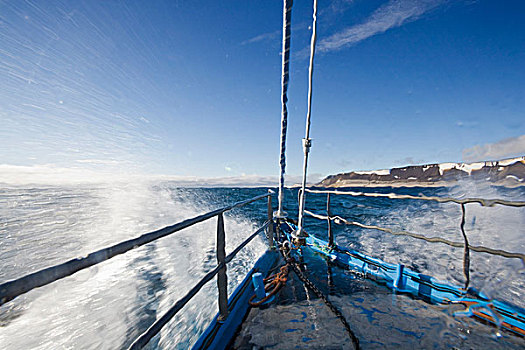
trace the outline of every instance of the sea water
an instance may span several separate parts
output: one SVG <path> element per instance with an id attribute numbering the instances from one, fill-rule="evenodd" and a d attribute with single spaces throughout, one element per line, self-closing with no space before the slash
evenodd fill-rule
<path id="1" fill-rule="evenodd" d="M 215 249 L 216 219 L 211 219 L 144 246 L 19 297 L 0 308 L 0 349 L 56 349 L 60 348 L 111 349 L 127 348 L 135 338 L 164 313 L 216 264 Z M 95 250 L 253 196 L 266 193 L 267 188 L 180 188 L 168 182 L 138 182 L 75 186 L 42 186 L 2 187 L 0 193 L 0 283 L 73 258 L 82 257 Z M 462 339 L 470 337 L 467 328 L 482 334 L 502 347 L 520 344 L 521 339 L 504 332 L 502 338 L 495 327 L 473 325 L 472 321 L 456 320 L 445 309 L 400 295 L 384 300 L 391 291 L 370 281 L 360 280 L 357 287 L 347 282 L 351 275 L 335 268 L 331 298 L 343 311 L 353 305 L 363 311 L 363 317 L 353 317 L 362 326 L 359 332 L 366 346 L 373 347 L 374 332 L 398 333 L 409 340 L 406 344 L 416 344 L 422 333 L 432 334 L 438 344 L 444 344 L 450 333 Z M 332 195 L 331 213 L 355 221 L 462 242 L 460 228 L 461 212 L 459 205 L 378 198 L 356 198 Z M 334 232 L 338 243 L 392 263 L 402 263 L 412 269 L 460 286 L 465 283 L 462 267 L 463 250 L 376 231 L 335 225 Z M 525 209 L 501 207 L 485 208 L 470 203 L 467 208 L 465 229 L 471 245 L 479 245 L 525 254 Z M 490 296 L 524 308 L 525 270 L 521 261 L 471 251 L 470 285 Z M 152 349 L 185 349 L 195 342 L 217 310 L 215 281 L 211 281 L 186 306 L 147 346 Z M 262 200 L 228 213 L 225 217 L 226 251 L 230 252 L 263 223 L 266 217 L 266 202 Z M 368 191 L 462 197 L 468 196 L 525 200 L 525 188 L 508 189 L 467 184 L 450 188 L 381 188 Z M 241 281 L 265 249 L 264 237 L 251 242 L 228 266 L 229 293 Z M 326 208 L 326 195 L 307 194 L 307 209 L 324 215 Z M 321 284 L 327 266 L 320 257 L 312 257 L 309 273 Z M 413 318 L 416 331 L 400 333 L 391 321 L 394 316 Z M 291 218 L 297 216 L 297 190 L 286 189 L 285 206 Z M 321 237 L 326 237 L 326 222 L 306 218 L 306 230 Z M 400 339 L 394 337 L 390 343 L 382 343 L 381 347 L 397 347 Z M 437 329 L 432 324 L 443 317 L 448 326 Z"/>

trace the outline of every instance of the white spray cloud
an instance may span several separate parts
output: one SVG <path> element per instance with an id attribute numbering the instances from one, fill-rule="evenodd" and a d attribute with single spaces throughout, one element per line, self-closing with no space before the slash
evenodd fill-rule
<path id="1" fill-rule="evenodd" d="M 477 145 L 463 150 L 463 159 L 466 161 L 476 161 L 490 159 L 498 159 L 507 158 L 515 156 L 525 155 L 525 134 L 517 137 L 503 139 L 495 143 L 489 143 L 482 145 Z"/>
<path id="2" fill-rule="evenodd" d="M 55 186 L 64 185 L 111 183 L 129 183 L 155 181 L 168 181 L 175 186 L 184 187 L 276 187 L 278 183 L 278 176 L 267 176 L 252 174 L 243 174 L 239 176 L 212 177 L 166 175 L 157 175 L 120 171 L 107 171 L 77 167 L 64 168 L 51 164 L 28 166 L 22 166 L 6 164 L 0 164 L 0 183 L 14 186 L 33 185 L 51 185 Z M 298 185 L 301 181 L 301 176 L 286 176 L 286 186 Z M 313 184 L 318 182 L 323 178 L 323 174 L 310 174 L 307 182 Z"/>
<path id="3" fill-rule="evenodd" d="M 320 41 L 318 45 L 318 51 L 325 52 L 337 50 L 352 45 L 377 34 L 383 33 L 392 28 L 398 27 L 406 23 L 417 20 L 423 14 L 445 2 L 445 0 L 392 0 L 380 7 L 362 23 L 347 28 Z"/>

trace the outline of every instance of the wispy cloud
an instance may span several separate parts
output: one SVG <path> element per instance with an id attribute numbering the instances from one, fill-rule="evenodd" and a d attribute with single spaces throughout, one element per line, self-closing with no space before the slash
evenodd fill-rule
<path id="1" fill-rule="evenodd" d="M 105 165 L 116 165 L 121 164 L 124 162 L 116 160 L 95 159 L 94 159 L 79 159 L 75 162 L 88 164 Z"/>
<path id="2" fill-rule="evenodd" d="M 517 156 L 525 155 L 525 135 L 512 138 L 507 138 L 492 144 L 477 145 L 463 150 L 463 158 L 466 162 L 494 159 L 500 159 Z"/>
<path id="3" fill-rule="evenodd" d="M 398 27 L 406 23 L 417 20 L 423 14 L 434 8 L 435 8 L 447 1 L 445 0 L 392 0 L 380 7 L 374 12 L 362 23 L 347 28 L 320 41 L 318 45 L 318 51 L 325 52 L 337 50 L 352 45 L 377 34 L 383 33 L 392 28 Z"/>
<path id="4" fill-rule="evenodd" d="M 266 40 L 273 40 L 280 36 L 281 32 L 281 30 L 261 34 L 241 42 L 241 45 L 244 45 L 251 44 Z"/>
<path id="5" fill-rule="evenodd" d="M 356 0 L 332 0 L 328 6 L 323 10 L 320 11 L 320 15 L 327 16 L 325 15 L 340 14 L 346 11 L 352 4 Z"/>
<path id="6" fill-rule="evenodd" d="M 265 41 L 273 41 L 276 43 L 280 44 L 281 42 L 282 29 L 280 29 L 275 31 L 264 33 L 243 41 L 242 40 L 241 45 L 246 45 L 260 42 Z M 304 30 L 309 29 L 309 23 L 297 23 L 292 28 L 292 33 L 299 32 Z"/>
<path id="7" fill-rule="evenodd" d="M 465 121 L 459 120 L 454 124 L 458 127 L 464 128 L 463 127 L 467 128 L 474 127 L 478 126 L 479 123 L 476 121 Z"/>

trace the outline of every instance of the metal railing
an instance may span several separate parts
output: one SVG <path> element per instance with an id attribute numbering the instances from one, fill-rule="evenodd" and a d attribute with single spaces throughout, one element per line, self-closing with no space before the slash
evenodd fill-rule
<path id="1" fill-rule="evenodd" d="M 519 258 L 525 265 L 525 254 L 509 252 L 504 250 L 494 249 L 482 246 L 474 246 L 470 245 L 464 228 L 466 211 L 466 204 L 471 203 L 477 203 L 482 206 L 491 207 L 497 204 L 500 205 L 514 207 L 525 207 L 525 202 L 521 201 L 510 201 L 498 199 L 466 198 L 460 199 L 445 197 L 436 197 L 420 196 L 402 195 L 394 193 L 374 193 L 347 191 L 306 189 L 307 192 L 327 195 L 327 200 L 326 215 L 321 215 L 305 210 L 305 213 L 317 219 L 323 220 L 327 220 L 328 226 L 328 244 L 330 248 L 335 247 L 334 236 L 331 223 L 351 225 L 366 229 L 370 229 L 377 230 L 395 235 L 402 235 L 434 243 L 442 243 L 451 246 L 464 248 L 463 265 L 463 273 L 466 279 L 466 287 L 468 287 L 470 280 L 470 250 L 508 258 Z M 440 203 L 455 203 L 461 205 L 461 216 L 460 229 L 465 242 L 456 242 L 447 240 L 440 237 L 427 237 L 423 235 L 406 231 L 395 231 L 391 229 L 373 225 L 368 225 L 354 221 L 350 221 L 338 216 L 332 216 L 330 208 L 331 196 L 332 195 L 346 195 L 356 197 L 374 197 L 394 199 L 408 199 L 415 200 L 432 201 Z"/>
<path id="2" fill-rule="evenodd" d="M 140 336 L 131 344 L 130 349 L 140 349 L 172 319 L 202 287 L 217 275 L 219 315 L 219 320 L 225 320 L 228 315 L 228 301 L 226 265 L 250 242 L 268 227 L 269 246 L 273 247 L 273 227 L 272 223 L 273 215 L 271 196 L 275 193 L 269 189 L 267 194 L 260 195 L 183 221 L 170 226 L 166 227 L 91 253 L 83 258 L 73 259 L 61 264 L 46 268 L 17 279 L 6 282 L 0 285 L 0 306 L 25 293 L 39 287 L 44 286 L 82 270 L 161 238 L 182 230 L 198 223 L 217 217 L 217 235 L 216 246 L 217 266 L 206 274 L 185 296 L 180 299 L 160 318 L 155 322 Z M 223 214 L 233 209 L 241 207 L 267 197 L 267 219 L 263 225 L 253 233 L 226 257 L 225 251 L 225 235 Z"/>

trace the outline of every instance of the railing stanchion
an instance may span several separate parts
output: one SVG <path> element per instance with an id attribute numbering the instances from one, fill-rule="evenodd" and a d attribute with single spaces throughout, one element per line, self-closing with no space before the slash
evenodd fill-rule
<path id="1" fill-rule="evenodd" d="M 272 199 L 271 195 L 268 196 L 267 205 L 267 214 L 269 223 L 267 231 L 268 233 L 269 246 L 274 249 L 274 244 L 273 215 Z M 268 191 L 271 192 L 271 190 Z"/>
<path id="2" fill-rule="evenodd" d="M 465 204 L 461 203 L 461 210 L 462 214 L 460 226 L 461 232 L 464 239 L 464 245 L 463 268 L 463 273 L 465 277 L 466 281 L 465 282 L 465 290 L 467 290 L 470 282 L 470 271 L 469 273 L 470 267 L 469 244 L 468 239 L 464 228 L 465 224 Z"/>
<path id="3" fill-rule="evenodd" d="M 330 193 L 328 193 L 327 196 L 327 209 L 326 207 L 327 212 L 327 216 L 328 232 L 328 239 L 329 247 L 333 247 L 334 245 L 334 240 L 331 222 L 330 202 Z"/>
<path id="4" fill-rule="evenodd" d="M 223 321 L 227 318 L 228 314 L 228 302 L 226 265 L 225 256 L 226 258 L 225 249 L 225 242 L 224 219 L 222 213 L 218 215 L 217 226 L 217 237 L 216 248 L 217 260 L 218 264 L 223 266 L 219 271 L 217 276 L 218 292 L 218 296 L 219 314 L 218 321 Z"/>

